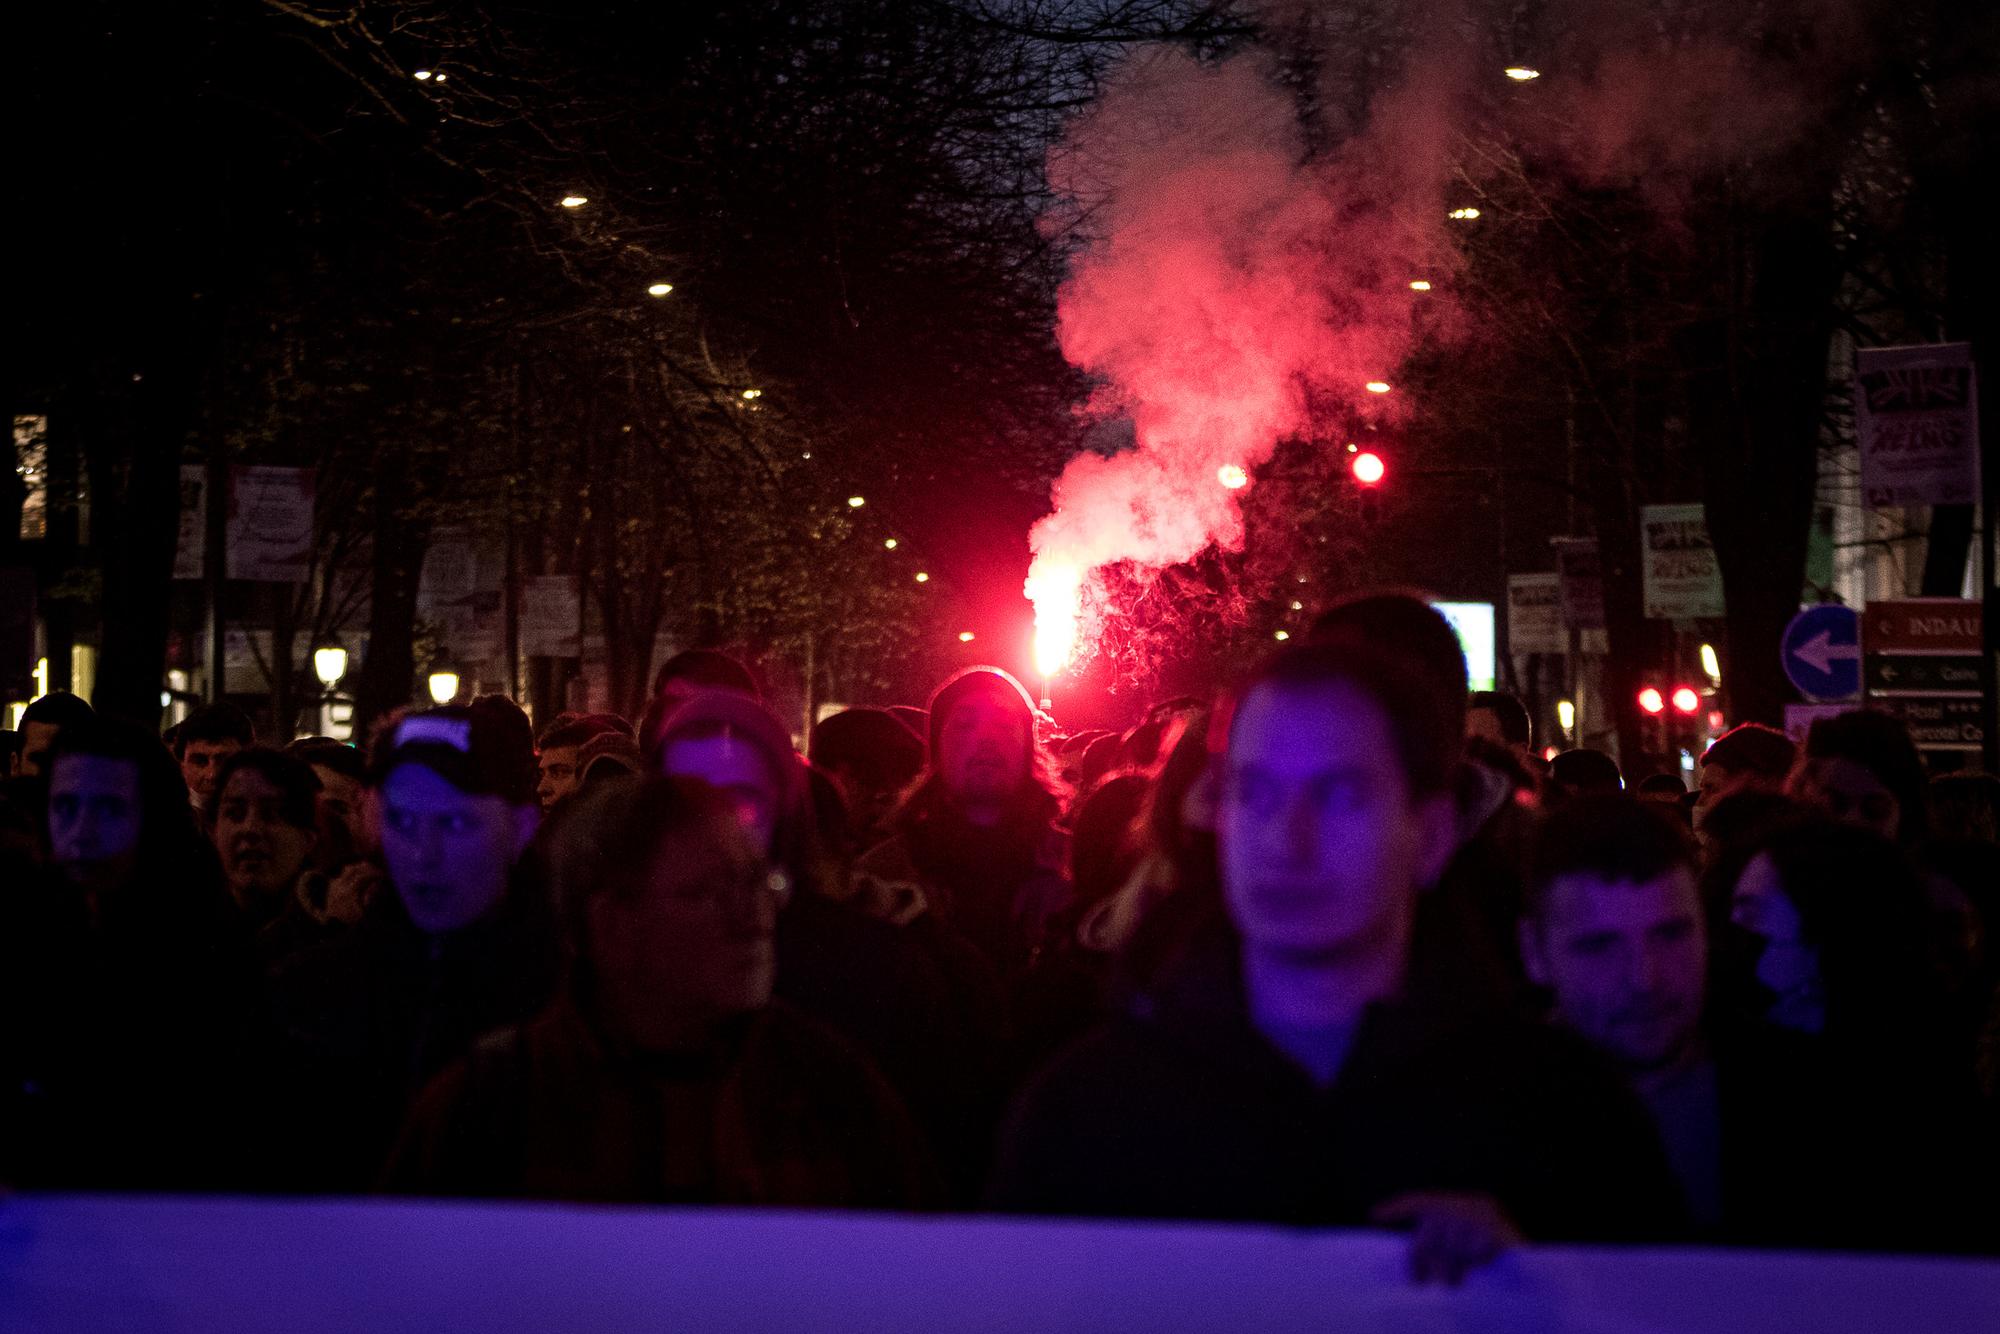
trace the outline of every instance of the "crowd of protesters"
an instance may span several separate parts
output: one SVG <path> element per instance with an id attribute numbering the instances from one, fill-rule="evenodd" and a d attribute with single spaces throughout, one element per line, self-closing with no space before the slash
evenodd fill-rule
<path id="1" fill-rule="evenodd" d="M 1582 750 L 1540 759 L 1518 700 L 1469 691 L 1450 627 L 1418 598 L 1382 593 L 1346 602 L 1218 698 L 1164 701 L 1127 732 L 1061 735 L 1008 673 L 973 667 L 940 684 L 924 708 L 852 708 L 821 721 L 801 753 L 740 664 L 703 650 L 669 661 L 643 718 L 564 714 L 540 732 L 503 696 L 385 718 L 364 750 L 323 737 L 260 745 L 245 714 L 217 703 L 160 736 L 58 693 L 34 702 L 11 737 L 0 825 L 0 1188 L 355 1193 L 1189 1218 L 1407 1229 L 1415 1276 L 1452 1280 L 1520 1239 L 1984 1252 L 2000 1243 L 2000 779 L 1927 773 L 1900 724 L 1865 710 L 1817 722 L 1803 746 L 1754 723 L 1726 733 L 1701 757 L 1697 792 Z"/>

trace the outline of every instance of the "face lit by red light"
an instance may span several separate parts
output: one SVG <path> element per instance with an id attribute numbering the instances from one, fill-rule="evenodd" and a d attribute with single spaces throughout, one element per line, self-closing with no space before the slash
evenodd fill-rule
<path id="1" fill-rule="evenodd" d="M 1027 775 L 1030 758 L 1029 722 L 1017 700 L 1011 704 L 996 693 L 975 693 L 953 706 L 940 727 L 939 768 L 947 791 L 962 805 L 971 807 L 1001 804 L 1013 795 Z"/>

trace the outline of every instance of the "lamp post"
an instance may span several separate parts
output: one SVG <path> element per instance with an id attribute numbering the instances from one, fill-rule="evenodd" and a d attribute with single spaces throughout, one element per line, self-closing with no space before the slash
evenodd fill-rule
<path id="1" fill-rule="evenodd" d="M 336 639 L 326 639 L 313 651 L 313 670 L 322 688 L 318 706 L 320 715 L 317 730 L 322 735 L 332 735 L 334 723 L 331 707 L 335 699 L 338 685 L 347 672 L 349 657 L 347 650 Z"/>

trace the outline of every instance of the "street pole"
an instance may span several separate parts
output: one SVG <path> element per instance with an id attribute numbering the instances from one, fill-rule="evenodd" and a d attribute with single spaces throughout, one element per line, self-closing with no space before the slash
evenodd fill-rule
<path id="1" fill-rule="evenodd" d="M 221 701 L 225 694 L 226 617 L 223 603 L 226 570 L 227 520 L 227 474 L 220 435 L 211 440 L 206 461 L 204 559 L 206 603 L 207 674 L 206 697 L 210 703 Z"/>

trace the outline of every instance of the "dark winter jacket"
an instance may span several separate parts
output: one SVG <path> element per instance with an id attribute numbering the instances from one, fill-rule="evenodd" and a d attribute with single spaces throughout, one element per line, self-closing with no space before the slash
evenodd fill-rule
<path id="1" fill-rule="evenodd" d="M 530 1023 L 488 1037 L 432 1084 L 416 1105 L 390 1165 L 385 1183 L 393 1190 L 430 1194 L 620 1202 L 879 1208 L 912 1208 L 926 1201 L 927 1166 L 917 1136 L 898 1101 L 864 1057 L 830 1031 L 779 1003 L 724 1025 L 705 1050 L 662 1057 L 623 1050 L 588 1019 L 583 1006 L 567 994 Z"/>
<path id="2" fill-rule="evenodd" d="M 1370 1006 L 1334 1084 L 1322 1089 L 1263 1037 L 1247 1018 L 1235 957 L 1216 944 L 1188 958 L 1150 1003 L 1085 1039 L 1040 1076 L 1016 1108 L 1002 1146 L 991 1199 L 999 1208 L 1036 1213 L 1221 1219 L 1338 1226 L 1364 1225 L 1374 1206 L 1414 1190 L 1490 1194 L 1533 1239 L 1641 1240 L 1682 1232 L 1678 1191 L 1644 1110 L 1617 1078 L 1576 1042 L 1503 1011 L 1409 1001 Z"/>

